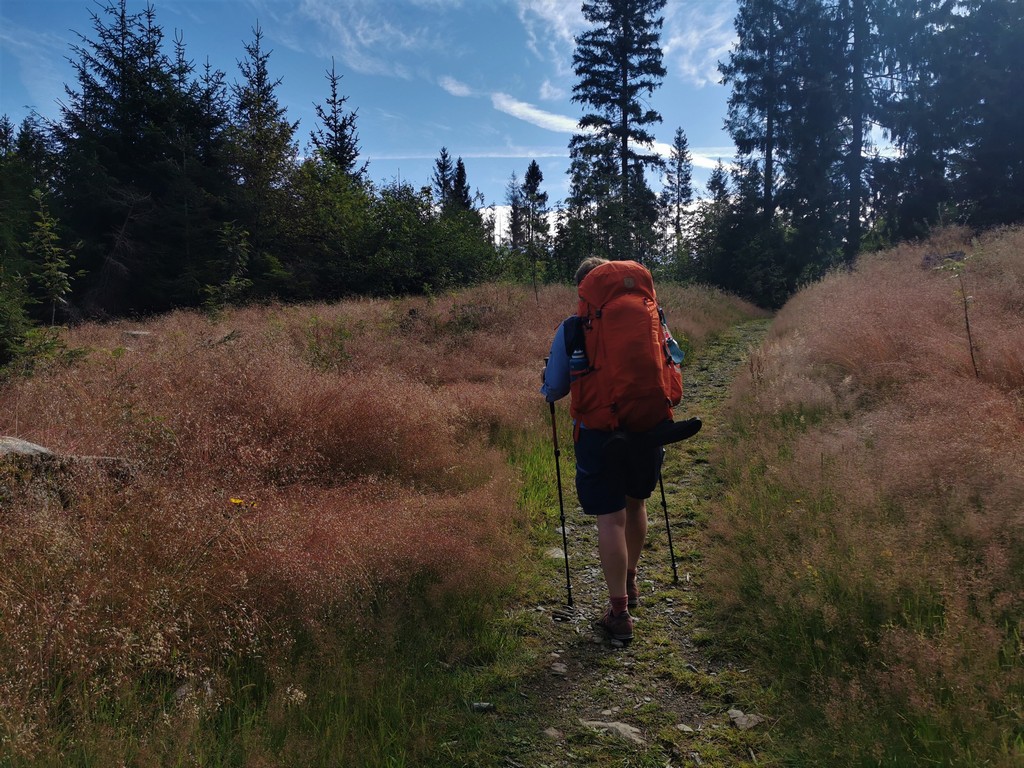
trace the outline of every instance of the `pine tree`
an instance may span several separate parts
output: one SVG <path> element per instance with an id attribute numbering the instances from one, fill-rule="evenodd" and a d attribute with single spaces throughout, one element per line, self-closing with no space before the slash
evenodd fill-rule
<path id="1" fill-rule="evenodd" d="M 5 114 L 0 119 L 0 369 L 9 364 L 19 353 L 24 335 L 30 326 L 28 311 L 31 299 L 25 277 L 30 269 L 23 245 L 32 230 L 33 218 L 31 191 L 36 186 L 32 163 L 20 155 L 21 137 L 25 132 L 24 122 L 21 133 L 17 133 L 9 116 Z"/>
<path id="2" fill-rule="evenodd" d="M 725 288 L 728 265 L 723 263 L 723 249 L 721 245 L 730 206 L 730 194 L 728 173 L 720 159 L 709 176 L 706 186 L 706 196 L 698 202 L 693 231 L 693 261 L 692 270 L 694 277 Z"/>
<path id="3" fill-rule="evenodd" d="M 545 250 L 550 229 L 547 218 L 548 193 L 541 191 L 541 185 L 544 179 L 542 171 L 536 161 L 532 160 L 525 173 L 522 188 L 523 195 L 527 210 L 526 217 L 526 238 L 529 248 L 535 253 Z"/>
<path id="4" fill-rule="evenodd" d="M 939 94 L 939 110 L 934 117 L 940 124 L 948 126 L 952 145 L 950 168 L 957 201 L 966 219 L 978 227 L 1020 221 L 1024 216 L 1024 108 L 1019 92 L 1024 75 L 1021 52 L 1024 47 L 1024 4 L 1018 0 L 964 0 L 950 17 L 950 25 L 940 32 L 939 49 L 934 65 Z"/>
<path id="5" fill-rule="evenodd" d="M 34 115 L 25 118 L 16 131 L 8 115 L 3 115 L 0 119 L 0 254 L 4 254 L 10 275 L 24 272 L 20 253 L 32 227 L 37 207 L 31 197 L 34 189 L 50 189 L 54 166 L 54 152 L 47 134 L 40 122 Z"/>
<path id="6" fill-rule="evenodd" d="M 35 190 L 31 196 L 37 205 L 37 215 L 34 228 L 29 239 L 24 245 L 34 269 L 33 278 L 39 287 L 43 301 L 49 305 L 51 326 L 55 324 L 58 304 L 66 303 L 64 297 L 71 292 L 71 276 L 68 270 L 74 257 L 73 250 L 67 249 L 61 245 L 57 222 L 50 212 L 42 190 Z"/>
<path id="7" fill-rule="evenodd" d="M 660 201 L 661 207 L 668 222 L 672 239 L 670 250 L 678 260 L 687 251 L 686 244 L 687 228 L 684 222 L 687 209 L 693 200 L 692 177 L 692 160 L 685 133 L 680 126 L 676 131 L 669 159 L 666 165 L 665 182 Z"/>
<path id="8" fill-rule="evenodd" d="M 433 189 L 440 207 L 444 209 L 449 206 L 455 195 L 455 166 L 446 147 L 442 147 L 439 156 L 435 161 L 435 166 L 432 178 Z"/>
<path id="9" fill-rule="evenodd" d="M 459 210 L 467 211 L 471 211 L 473 207 L 473 200 L 467 178 L 467 174 L 465 166 L 461 157 L 458 157 L 456 163 L 455 174 L 453 182 L 451 203 Z"/>
<path id="10" fill-rule="evenodd" d="M 528 239 L 528 205 L 523 186 L 519 181 L 514 170 L 507 185 L 505 201 L 509 209 L 509 221 L 505 240 L 512 253 L 520 253 L 525 250 Z"/>
<path id="11" fill-rule="evenodd" d="M 872 181 L 872 209 L 876 211 L 875 240 L 880 243 L 919 237 L 937 220 L 952 197 L 950 181 L 947 175 L 954 144 L 953 135 L 960 126 L 961 116 L 951 114 L 950 106 L 941 103 L 939 76 L 945 55 L 941 50 L 945 36 L 936 30 L 949 30 L 952 26 L 951 6 L 941 0 L 924 0 L 916 3 L 895 5 L 887 23 L 879 28 L 883 47 L 889 54 L 886 62 L 891 76 L 881 82 L 881 122 L 898 151 L 894 156 L 871 158 L 869 173 Z"/>
<path id="12" fill-rule="evenodd" d="M 640 231 L 644 225 L 629 216 L 630 209 L 641 208 L 649 192 L 643 174 L 644 168 L 660 166 L 660 157 L 652 151 L 641 151 L 655 140 L 649 128 L 662 120 L 660 114 L 646 106 L 644 97 L 650 97 L 665 75 L 659 39 L 665 0 L 584 0 L 582 7 L 583 16 L 593 27 L 576 38 L 573 66 L 578 80 L 573 89 L 573 101 L 582 104 L 587 110 L 579 122 L 579 131 L 572 139 L 570 150 L 573 161 L 573 183 L 578 205 L 596 204 L 599 209 L 611 204 L 597 219 L 611 222 L 599 236 L 619 258 L 633 258 L 646 236 Z"/>
<path id="13" fill-rule="evenodd" d="M 799 276 L 804 274 L 810 261 L 818 272 L 833 262 L 841 238 L 836 234 L 844 197 L 843 172 L 844 149 L 853 145 L 844 139 L 843 125 L 850 125 L 842 98 L 849 81 L 845 68 L 848 62 L 834 19 L 820 0 L 743 0 L 736 19 L 738 42 L 727 64 L 720 66 L 724 78 L 732 87 L 726 124 L 738 148 L 738 186 L 742 191 L 742 204 L 731 224 L 742 228 L 740 243 L 772 243 L 762 254 L 764 262 L 753 266 L 760 274 L 784 274 L 783 281 L 795 285 Z M 788 245 L 777 246 L 782 223 L 788 227 Z M 857 206 L 846 197 L 846 210 Z M 747 294 L 750 298 L 775 301 Z M 848 173 L 854 166 L 847 161 Z"/>
<path id="14" fill-rule="evenodd" d="M 332 68 L 326 72 L 329 88 L 329 95 L 325 105 L 315 104 L 316 113 L 322 124 L 310 133 L 312 143 L 323 159 L 333 163 L 356 181 L 362 181 L 366 175 L 367 163 L 358 166 L 359 152 L 358 135 L 356 129 L 357 110 L 346 111 L 345 107 L 348 97 L 339 95 L 338 86 L 342 76 L 336 73 L 334 61 L 332 56 Z"/>
<path id="15" fill-rule="evenodd" d="M 778 160 L 781 182 L 777 195 L 778 205 L 785 213 L 784 220 L 790 229 L 787 260 L 799 274 L 789 276 L 794 281 L 807 269 L 804 279 L 813 278 L 835 263 L 840 257 L 844 216 L 844 188 L 841 182 L 844 172 L 844 106 L 842 98 L 847 85 L 835 27 L 819 0 L 796 0 L 788 15 L 789 65 L 781 87 L 788 116 L 780 136 Z"/>
<path id="16" fill-rule="evenodd" d="M 777 152 L 784 121 L 788 111 L 782 94 L 790 63 L 786 58 L 793 40 L 787 38 L 791 29 L 792 12 L 786 0 L 746 0 L 740 3 L 735 22 L 738 41 L 727 62 L 720 65 L 723 83 L 732 87 L 725 124 L 741 156 L 756 156 L 760 158 L 763 175 L 761 205 L 767 221 L 775 216 L 777 175 Z"/>
<path id="17" fill-rule="evenodd" d="M 179 101 L 172 64 L 162 52 L 163 34 L 154 17 L 151 5 L 139 13 L 128 13 L 125 0 L 111 2 L 90 13 L 95 38 L 79 35 L 80 43 L 72 46 L 78 90 L 65 85 L 68 98 L 53 129 L 59 149 L 55 203 L 63 223 L 84 242 L 80 262 L 89 276 L 80 295 L 89 312 L 151 311 L 163 291 L 156 277 L 168 266 L 161 257 L 174 252 L 176 243 L 166 243 L 153 233 L 154 224 L 160 221 L 177 154 L 168 129 Z"/>
<path id="18" fill-rule="evenodd" d="M 283 261 L 291 220 L 289 208 L 288 187 L 296 167 L 298 149 L 293 137 L 299 123 L 287 120 L 286 108 L 279 103 L 276 91 L 282 80 L 270 77 L 268 64 L 271 51 L 263 50 L 263 29 L 257 24 L 253 29 L 253 39 L 243 47 L 247 56 L 237 64 L 244 80 L 232 87 L 232 117 L 229 133 L 233 175 L 239 188 L 238 204 L 242 228 L 249 233 L 253 255 L 251 275 L 258 295 L 273 295 L 285 289 L 289 271 Z"/>

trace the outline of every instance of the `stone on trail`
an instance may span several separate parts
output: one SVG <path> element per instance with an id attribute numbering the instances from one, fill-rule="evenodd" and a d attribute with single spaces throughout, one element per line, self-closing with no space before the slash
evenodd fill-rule
<path id="1" fill-rule="evenodd" d="M 763 722 L 763 718 L 757 715 L 750 714 L 748 715 L 737 709 L 729 709 L 728 714 L 734 725 L 741 730 L 748 730 Z"/>
<path id="2" fill-rule="evenodd" d="M 564 554 L 562 549 L 554 547 L 547 550 L 546 555 L 549 559 L 553 559 L 560 560 L 564 558 Z"/>
<path id="3" fill-rule="evenodd" d="M 551 669 L 552 674 L 563 677 L 567 676 L 568 670 L 567 665 L 559 662 L 552 664 Z"/>
<path id="4" fill-rule="evenodd" d="M 36 444 L 16 438 L 4 436 L 0 436 L 0 456 L 16 455 L 29 456 L 53 456 L 52 452 L 45 448 Z"/>
<path id="5" fill-rule="evenodd" d="M 543 732 L 545 736 L 553 740 L 561 740 L 565 735 L 559 730 L 553 727 L 549 727 Z"/>
<path id="6" fill-rule="evenodd" d="M 616 721 L 610 722 L 580 720 L 581 724 L 589 728 L 604 731 L 609 731 L 640 745 L 645 745 L 646 743 L 642 737 L 639 729 L 625 723 Z"/>

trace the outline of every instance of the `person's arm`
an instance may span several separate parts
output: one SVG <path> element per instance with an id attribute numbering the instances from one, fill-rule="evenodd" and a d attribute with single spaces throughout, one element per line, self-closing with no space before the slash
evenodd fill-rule
<path id="1" fill-rule="evenodd" d="M 685 357 L 685 353 L 673 337 L 668 327 L 665 313 L 662 307 L 659 306 L 658 310 L 665 342 L 671 358 L 677 366 L 681 365 Z"/>
<path id="2" fill-rule="evenodd" d="M 548 402 L 553 402 L 565 396 L 569 391 L 569 357 L 566 347 L 564 335 L 565 323 L 563 322 L 558 328 L 554 337 L 543 377 L 543 383 L 540 391 L 545 397 Z"/>

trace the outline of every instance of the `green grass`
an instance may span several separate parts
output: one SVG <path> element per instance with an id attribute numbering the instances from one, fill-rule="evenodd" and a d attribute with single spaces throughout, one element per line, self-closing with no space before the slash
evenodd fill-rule
<path id="1" fill-rule="evenodd" d="M 985 729 L 978 729 L 978 712 L 962 709 L 960 698 L 969 694 L 976 703 L 986 696 L 969 688 L 1001 674 L 995 670 L 964 670 L 959 680 L 943 680 L 940 671 L 931 682 L 917 678 L 925 703 L 915 709 L 900 689 L 907 681 L 892 683 L 898 695 L 886 696 L 884 682 L 901 658 L 879 654 L 886 635 L 896 629 L 925 642 L 958 630 L 950 624 L 948 597 L 939 583 L 906 584 L 893 595 L 857 562 L 836 523 L 849 512 L 832 478 L 831 459 L 824 459 L 811 488 L 781 481 L 777 466 L 792 460 L 791 444 L 813 423 L 821 422 L 822 414 L 767 414 L 760 424 L 746 413 L 731 433 L 741 441 L 769 432 L 773 448 L 756 452 L 746 465 L 725 466 L 728 516 L 746 521 L 729 537 L 737 598 L 731 613 L 722 613 L 707 640 L 750 658 L 768 684 L 768 708 L 782 714 L 781 744 L 788 764 L 799 766 L 910 766 L 943 765 L 973 767 L 1019 765 L 1024 724 L 1021 690 L 1001 700 L 981 719 L 988 719 Z M 1021 643 L 1011 622 L 1006 624 L 1003 674 L 1021 679 Z M 788 586 L 782 587 L 767 562 L 788 557 L 791 570 Z M 719 691 L 703 687 L 695 675 L 678 670 L 677 683 L 712 697 Z M 881 509 L 880 518 L 897 521 L 906 517 L 902 509 Z M 850 692 L 838 709 L 830 685 Z"/>
<path id="2" fill-rule="evenodd" d="M 278 765 L 395 767 L 426 765 L 449 734 L 457 734 L 460 752 L 473 753 L 486 741 L 489 752 L 491 733 L 471 707 L 471 702 L 514 695 L 516 641 L 496 619 L 495 610 L 507 596 L 485 592 L 448 597 L 432 594 L 428 578 L 420 585 L 411 585 L 402 598 L 382 604 L 373 618 L 356 626 L 340 616 L 324 624 L 317 639 L 297 633 L 291 661 L 271 667 L 260 658 L 230 659 L 219 678 L 228 688 L 217 707 L 204 707 L 202 690 L 191 691 L 179 702 L 166 681 L 148 681 L 98 699 L 83 690 L 56 685 L 51 698 L 53 711 L 64 723 L 59 736 L 32 755 L 0 752 L 0 767 L 29 768 L 57 765 L 90 768 L 124 763 L 139 765 L 194 765 L 229 768 L 260 764 Z"/>

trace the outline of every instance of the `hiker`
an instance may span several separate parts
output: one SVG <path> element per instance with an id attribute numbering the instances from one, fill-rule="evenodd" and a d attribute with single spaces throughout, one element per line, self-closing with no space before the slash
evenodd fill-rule
<path id="1" fill-rule="evenodd" d="M 541 392 L 550 404 L 570 393 L 576 463 L 575 487 L 584 513 L 596 517 L 599 556 L 609 596 L 609 607 L 594 624 L 616 640 L 627 642 L 633 638 L 633 620 L 629 610 L 640 603 L 636 569 L 648 532 L 647 502 L 659 480 L 664 452 L 662 445 L 626 440 L 626 433 L 642 433 L 671 421 L 672 408 L 682 397 L 681 375 L 666 346 L 671 339 L 655 296 L 649 271 L 637 263 L 591 257 L 581 263 L 575 276 L 580 299 L 577 314 L 566 319 L 557 329 L 543 376 Z"/>

